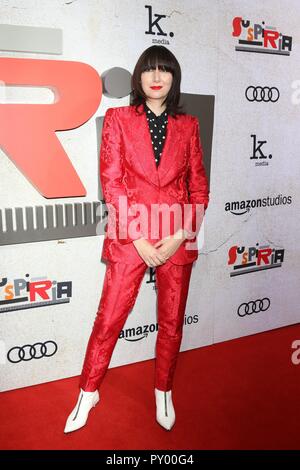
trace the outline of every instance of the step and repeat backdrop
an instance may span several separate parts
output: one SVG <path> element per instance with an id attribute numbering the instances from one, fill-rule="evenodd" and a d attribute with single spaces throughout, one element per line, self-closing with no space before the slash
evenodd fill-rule
<path id="1" fill-rule="evenodd" d="M 99 303 L 106 266 L 101 260 L 104 226 L 108 216 L 99 180 L 99 155 L 103 117 L 108 107 L 130 105 L 130 78 L 137 59 L 147 47 L 157 44 L 165 45 L 175 54 L 182 68 L 182 100 L 187 112 L 198 117 L 206 169 L 210 184 L 210 204 L 198 239 L 199 257 L 194 265 L 184 323 L 183 351 L 266 331 L 299 322 L 300 293 L 298 276 L 299 254 L 300 138 L 300 65 L 299 42 L 300 3 L 296 0 L 286 2 L 229 0 L 163 0 L 159 1 L 83 0 L 65 2 L 58 0 L 1 0 L 0 8 L 0 389 L 4 391 L 79 375 Z M 144 277 L 137 300 L 121 333 L 110 364 L 113 367 L 154 358 L 157 331 L 155 269 L 149 267 Z M 199 375 L 205 372 L 205 364 L 199 364 Z"/>

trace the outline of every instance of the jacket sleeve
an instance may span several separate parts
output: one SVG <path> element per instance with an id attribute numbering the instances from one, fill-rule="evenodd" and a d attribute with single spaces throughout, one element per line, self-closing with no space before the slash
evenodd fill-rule
<path id="1" fill-rule="evenodd" d="M 193 129 L 190 144 L 190 152 L 187 176 L 187 186 L 189 194 L 189 201 L 191 205 L 191 210 L 187 218 L 188 224 L 184 224 L 187 231 L 191 230 L 195 233 L 192 241 L 196 239 L 201 226 L 202 220 L 209 203 L 209 186 L 203 162 L 203 151 L 200 136 L 200 132 L 198 119 L 194 116 L 193 123 Z"/>
<path id="2" fill-rule="evenodd" d="M 115 108 L 109 108 L 106 112 L 104 119 L 102 133 L 102 139 L 100 153 L 100 178 L 104 199 L 108 209 L 108 222 L 105 230 L 111 239 L 116 237 L 121 244 L 126 244 L 131 242 L 135 239 L 141 238 L 141 233 L 134 238 L 130 237 L 128 231 L 128 225 L 135 218 L 128 214 L 130 205 L 127 196 L 126 189 L 122 180 L 124 173 L 122 161 L 122 146 L 121 129 L 118 121 L 117 112 Z M 120 215 L 120 198 L 122 195 L 122 207 L 127 206 L 126 217 L 123 209 Z"/>

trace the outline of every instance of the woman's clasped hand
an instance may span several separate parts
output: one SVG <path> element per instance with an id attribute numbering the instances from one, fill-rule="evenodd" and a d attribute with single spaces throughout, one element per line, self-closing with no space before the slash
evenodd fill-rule
<path id="1" fill-rule="evenodd" d="M 154 267 L 165 263 L 169 257 L 171 257 L 177 250 L 183 242 L 185 238 L 183 231 L 179 231 L 174 235 L 165 237 L 160 240 L 153 245 L 149 241 L 144 238 L 142 238 L 132 241 L 139 254 L 146 264 L 151 267 Z"/>

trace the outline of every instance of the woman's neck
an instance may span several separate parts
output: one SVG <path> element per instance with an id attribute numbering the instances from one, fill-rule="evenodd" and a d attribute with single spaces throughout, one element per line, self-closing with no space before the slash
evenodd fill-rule
<path id="1" fill-rule="evenodd" d="M 163 103 L 158 100 L 150 101 L 146 100 L 146 105 L 153 111 L 155 115 L 159 116 L 161 114 L 165 111 L 167 106 L 165 104 L 163 105 L 161 104 Z"/>

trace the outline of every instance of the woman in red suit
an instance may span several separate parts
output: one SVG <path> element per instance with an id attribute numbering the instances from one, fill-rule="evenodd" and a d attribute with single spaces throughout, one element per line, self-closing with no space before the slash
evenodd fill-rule
<path id="1" fill-rule="evenodd" d="M 182 112 L 179 105 L 181 74 L 179 63 L 173 54 L 163 46 L 152 46 L 145 50 L 136 64 L 132 78 L 132 105 L 107 109 L 104 120 L 100 157 L 100 176 L 104 198 L 108 209 L 108 220 L 103 245 L 102 258 L 107 264 L 100 302 L 93 328 L 88 344 L 79 384 L 80 391 L 76 405 L 68 417 L 64 432 L 71 432 L 85 425 L 89 412 L 99 401 L 99 388 L 109 365 L 116 342 L 137 297 L 147 267 L 154 267 L 156 277 L 158 317 L 154 390 L 157 422 L 167 430 L 171 429 L 175 421 L 175 413 L 172 397 L 172 388 L 175 369 L 182 338 L 183 322 L 193 262 L 198 258 L 198 251 L 196 237 L 209 200 L 209 188 L 202 160 L 202 149 L 197 118 Z"/>

